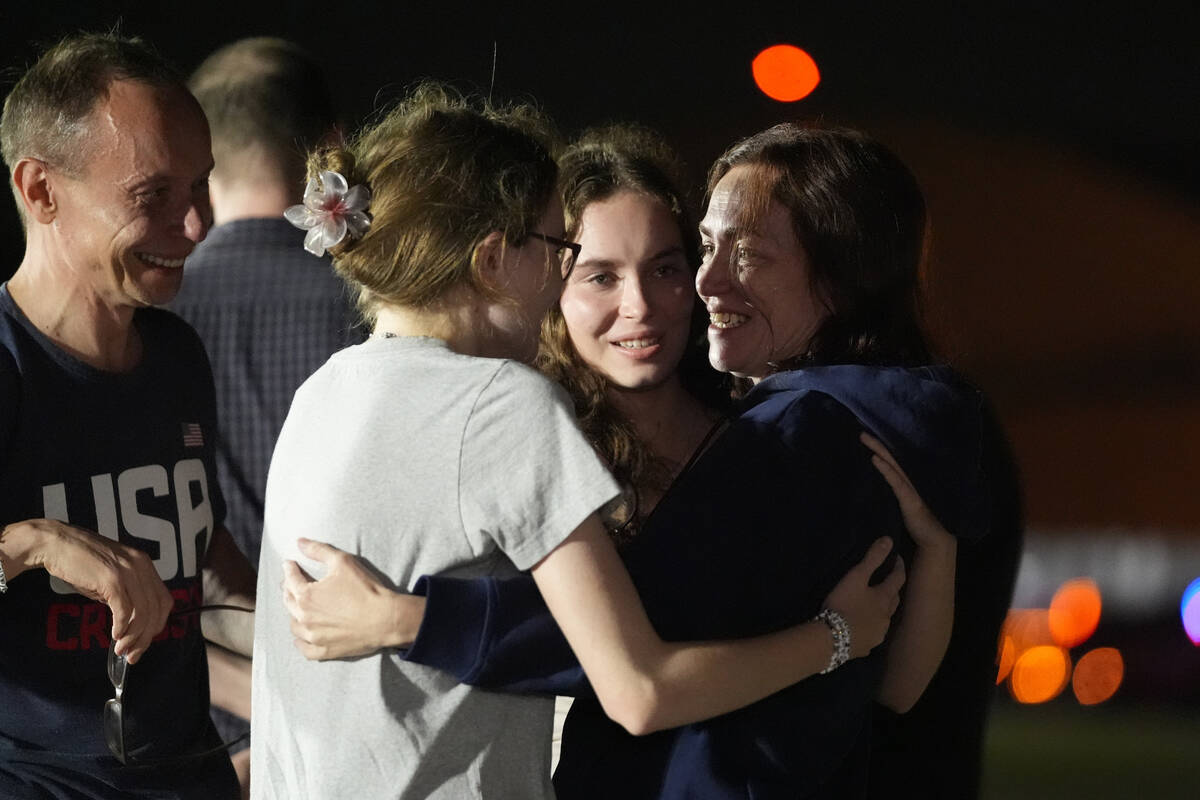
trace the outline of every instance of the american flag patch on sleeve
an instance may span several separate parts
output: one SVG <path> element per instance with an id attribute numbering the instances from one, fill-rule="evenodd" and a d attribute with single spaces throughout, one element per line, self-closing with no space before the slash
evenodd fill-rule
<path id="1" fill-rule="evenodd" d="M 182 434 L 184 447 L 203 447 L 204 444 L 201 427 L 198 423 L 186 423 L 182 425 Z"/>

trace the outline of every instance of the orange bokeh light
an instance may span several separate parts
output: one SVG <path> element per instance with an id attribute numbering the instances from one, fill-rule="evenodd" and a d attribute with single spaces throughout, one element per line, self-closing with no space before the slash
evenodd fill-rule
<path id="1" fill-rule="evenodd" d="M 1084 578 L 1079 578 L 1064 583 L 1055 594 L 1051 602 L 1049 612 L 1049 627 L 1055 643 L 1064 648 L 1074 647 L 1086 641 L 1094 632 L 1099 622 L 1101 611 L 1101 598 L 1099 590 L 1094 581 Z"/>
<path id="2" fill-rule="evenodd" d="M 752 63 L 752 73 L 757 86 L 770 98 L 783 102 L 793 102 L 808 96 L 820 82 L 820 74 L 815 62 L 808 53 L 792 45 L 781 44 L 766 48 L 757 55 Z"/>
<path id="3" fill-rule="evenodd" d="M 1029 704 L 1040 703 L 1053 699 L 1065 688 L 1070 676 L 1071 663 L 1068 654 L 1062 648 L 1046 645 L 1041 645 L 1029 649 L 1020 655 L 1013 667 L 1010 685 L 1011 692 L 1018 702 Z"/>
<path id="4" fill-rule="evenodd" d="M 1075 696 L 1082 705 L 1094 705 L 1105 701 L 1112 697 L 1122 682 L 1124 673 L 1123 657 L 1116 648 L 1102 647 L 1090 651 L 1080 658 L 1075 668 L 1072 683 Z"/>
<path id="5" fill-rule="evenodd" d="M 1014 649 L 1014 657 L 1018 657 L 1023 651 L 1035 646 L 1056 644 L 1049 627 L 1049 612 L 1045 609 L 1010 609 L 1004 623 L 1001 636 L 1011 638 Z"/>
<path id="6" fill-rule="evenodd" d="M 999 685 L 1007 677 L 1011 670 L 1015 661 L 1017 652 L 1012 636 L 1005 634 L 1002 638 L 1002 643 L 998 659 L 998 671 L 996 680 L 996 684 Z"/>

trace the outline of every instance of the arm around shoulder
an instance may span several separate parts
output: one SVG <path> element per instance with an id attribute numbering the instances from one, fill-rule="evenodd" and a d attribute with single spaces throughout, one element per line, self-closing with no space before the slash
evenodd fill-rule
<path id="1" fill-rule="evenodd" d="M 956 543 L 952 538 L 944 546 L 932 548 L 918 547 L 909 576 L 905 606 L 897 622 L 887 654 L 884 673 L 876 698 L 881 704 L 898 713 L 905 713 L 915 705 L 939 667 L 948 645 L 953 626 Z"/>
<path id="2" fill-rule="evenodd" d="M 907 476 L 881 442 L 864 433 L 862 440 L 873 452 L 872 462 L 887 481 L 898 500 L 905 525 L 916 544 L 904 607 L 891 639 L 882 680 L 875 699 L 897 713 L 906 713 L 918 701 L 936 672 L 946 651 L 953 628 L 957 541 L 939 522 L 917 493 Z"/>

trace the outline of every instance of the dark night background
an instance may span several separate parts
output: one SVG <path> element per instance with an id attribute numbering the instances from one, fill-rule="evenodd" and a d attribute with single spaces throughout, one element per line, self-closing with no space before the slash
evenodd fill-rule
<path id="1" fill-rule="evenodd" d="M 1159 610 L 1153 649 L 1175 665 L 1166 679 L 1153 671 L 1143 680 L 1200 698 L 1200 659 L 1178 629 L 1179 574 L 1200 575 L 1200 81 L 1200 2 L 1168 0 L 1137 5 L 1086 2 L 738 3 L 665 7 L 651 3 L 521 5 L 298 2 L 118 3 L 8 2 L 0 12 L 0 66 L 18 73 L 44 43 L 76 29 L 108 29 L 120 18 L 124 32 L 144 36 L 187 71 L 221 44 L 249 35 L 280 35 L 305 45 L 324 63 L 348 129 L 421 77 L 442 79 L 504 99 L 536 99 L 569 133 L 608 120 L 637 120 L 661 130 L 679 149 L 698 188 L 708 164 L 732 141 L 781 120 L 816 117 L 866 128 L 893 146 L 915 171 L 929 197 L 936 237 L 929 279 L 933 321 L 946 353 L 989 391 L 1007 424 L 1025 480 L 1031 541 L 1078 541 L 1089 565 L 1112 561 L 1095 542 L 1157 542 L 1183 572 L 1152 574 L 1176 606 Z M 797 104 L 778 104 L 758 92 L 750 75 L 750 61 L 763 47 L 791 43 L 811 53 L 823 73 L 817 91 Z M 15 269 L 23 248 L 9 192 L 0 197 L 0 278 Z"/>
<path id="2" fill-rule="evenodd" d="M 570 132 L 604 121 L 635 119 L 657 128 L 677 145 L 698 187 L 708 163 L 735 139 L 782 119 L 817 117 L 864 127 L 893 145 L 917 172 L 930 198 L 936 235 L 930 282 L 934 321 L 947 354 L 992 393 L 1010 429 L 1027 481 L 1031 524 L 1057 528 L 1116 525 L 1188 533 L 1200 530 L 1200 497 L 1192 478 L 1200 472 L 1200 277 L 1200 3 L 1168 0 L 1139 7 L 1077 2 L 923 3 L 743 3 L 687 13 L 653 4 L 522 5 L 293 2 L 263 3 L 7 3 L 0 13 L 3 62 L 11 76 L 35 57 L 37 46 L 72 30 L 109 28 L 120 19 L 124 32 L 145 36 L 187 71 L 219 45 L 246 35 L 282 35 L 306 45 L 325 65 L 349 129 L 421 77 L 435 77 L 506 98 L 535 99 Z M 753 84 L 748 63 L 764 47 L 784 41 L 812 53 L 823 80 L 811 97 L 791 105 L 768 100 Z M 23 248 L 8 194 L 0 200 L 0 276 L 15 268 Z"/>

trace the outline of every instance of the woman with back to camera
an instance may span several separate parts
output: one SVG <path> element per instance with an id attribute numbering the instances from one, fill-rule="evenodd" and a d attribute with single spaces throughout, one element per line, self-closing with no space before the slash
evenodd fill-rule
<path id="1" fill-rule="evenodd" d="M 546 765 L 551 710 L 548 701 L 479 691 L 388 654 L 324 664 L 306 663 L 293 647 L 276 587 L 283 578 L 283 558 L 297 556 L 297 538 L 318 535 L 363 558 L 390 589 L 407 587 L 419 574 L 506 575 L 527 567 L 591 678 L 606 711 L 634 731 L 668 727 L 741 707 L 820 670 L 830 660 L 833 638 L 825 621 L 802 623 L 775 634 L 730 643 L 666 644 L 655 634 L 594 511 L 618 493 L 616 485 L 578 431 L 569 405 L 550 383 L 520 362 L 533 360 L 541 318 L 560 293 L 564 222 L 555 190 L 556 168 L 535 115 L 527 109 L 483 110 L 426 86 L 349 145 L 317 153 L 310 164 L 315 180 L 295 221 L 312 229 L 306 242 L 314 249 L 331 248 L 335 268 L 357 288 L 374 333 L 369 341 L 336 354 L 298 390 L 275 451 L 268 484 L 254 668 L 253 794 L 258 797 L 377 797 L 550 796 Z M 883 638 L 902 576 L 898 570 L 879 587 L 867 587 L 867 578 L 887 552 L 878 546 L 834 591 L 828 603 L 851 619 L 856 657 Z M 729 681 L 728 673 L 747 659 L 769 663 L 749 680 Z"/>
<path id="2" fill-rule="evenodd" d="M 878 529 L 899 529 L 893 506 L 856 439 L 864 425 L 894 447 L 954 530 L 973 534 L 978 529 L 978 465 L 971 441 L 976 398 L 940 369 L 891 367 L 926 363 L 929 356 L 917 322 L 918 277 L 925 213 L 912 178 L 888 151 L 857 133 L 784 127 L 752 138 L 715 167 L 706 226 L 706 256 L 698 285 L 713 314 L 714 363 L 757 382 L 776 371 L 788 350 L 813 364 L 847 364 L 785 371 L 748 394 L 741 415 L 673 485 L 622 553 L 656 627 L 666 638 L 754 633 L 778 627 L 819 603 L 821 587 Z M 868 714 L 881 663 L 863 659 L 722 718 L 636 740 L 606 720 L 596 700 L 582 697 L 568 719 L 556 786 L 561 797 L 636 797 L 853 796 L 863 789 Z M 476 684 L 520 690 L 578 690 L 568 656 L 528 582 L 519 580 L 468 582 L 437 576 L 424 582 L 430 596 L 425 623 L 408 658 L 443 667 Z M 879 698 L 895 708 L 910 706 L 935 668 L 949 626 L 954 544 L 929 521 L 913 526 L 920 539 L 905 628 L 898 631 Z M 314 657 L 339 655 L 347 640 L 311 602 L 326 588 L 352 585 L 288 581 L 302 649 Z M 583 207 L 579 269 L 588 264 L 588 211 L 620 206 L 620 191 L 605 203 Z M 580 272 L 570 278 L 561 305 L 580 355 L 588 349 L 570 322 Z M 755 147 L 771 143 L 784 152 L 761 174 L 739 167 L 766 159 Z M 806 208 L 804 187 L 773 184 L 808 177 L 817 208 Z M 570 155 L 564 160 L 565 206 L 573 207 Z M 803 241 L 827 261 L 810 273 Z M 749 661 L 731 680 L 745 680 L 759 665 Z M 783 575 L 782 562 L 804 564 L 799 573 Z M 910 489 L 904 489 L 903 503 L 920 506 Z M 950 491 L 934 492 L 939 478 L 952 484 Z M 814 303 L 812 291 L 829 295 Z"/>

